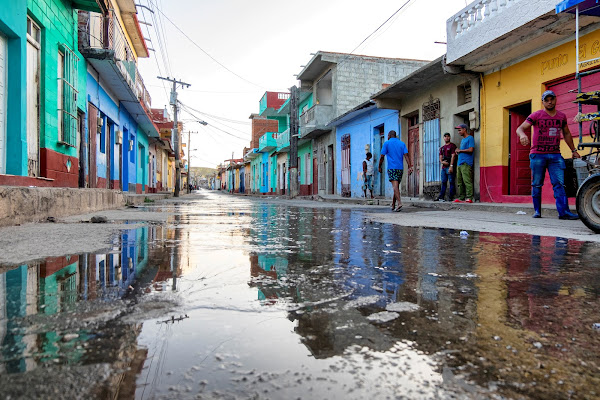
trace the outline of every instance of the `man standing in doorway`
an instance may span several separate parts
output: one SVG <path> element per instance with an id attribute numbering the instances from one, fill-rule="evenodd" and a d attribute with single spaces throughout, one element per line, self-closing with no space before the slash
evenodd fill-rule
<path id="1" fill-rule="evenodd" d="M 445 144 L 440 148 L 439 157 L 441 164 L 441 188 L 440 193 L 436 201 L 445 202 L 445 195 L 448 183 L 450 184 L 449 199 L 452 200 L 455 194 L 455 172 L 450 173 L 450 169 L 454 164 L 455 152 L 457 148 L 455 144 L 450 141 L 451 135 L 447 131 L 443 136 Z"/>
<path id="2" fill-rule="evenodd" d="M 365 198 L 367 198 L 367 190 L 371 191 L 370 192 L 370 197 L 374 199 L 373 192 L 373 178 L 374 172 L 372 156 L 372 152 L 367 152 L 365 160 L 363 160 L 363 184 L 362 188 L 364 192 Z"/>
<path id="3" fill-rule="evenodd" d="M 579 219 L 578 215 L 570 212 L 564 182 L 565 162 L 560 151 L 561 133 L 574 158 L 581 158 L 576 150 L 567 123 L 566 115 L 556 109 L 556 95 L 552 90 L 546 90 L 541 97 L 544 109 L 534 112 L 518 127 L 516 131 L 522 145 L 526 146 L 530 145 L 530 140 L 525 132 L 534 126 L 531 142 L 530 159 L 530 166 L 532 173 L 532 198 L 534 209 L 533 218 L 541 218 L 541 198 L 546 170 L 549 174 L 553 188 L 556 206 L 560 219 L 573 220 Z"/>
<path id="4" fill-rule="evenodd" d="M 378 170 L 381 174 L 385 155 L 388 157 L 387 168 L 388 178 L 391 183 L 393 188 L 392 211 L 399 212 L 402 208 L 399 185 L 402 179 L 403 173 L 403 158 L 405 158 L 408 166 L 409 166 L 409 174 L 413 172 L 412 163 L 408 155 L 408 150 L 405 143 L 396 137 L 396 132 L 392 129 L 388 134 L 388 141 L 386 141 L 382 147 Z M 398 202 L 398 206 L 396 208 L 396 201 Z"/>
<path id="5" fill-rule="evenodd" d="M 473 171 L 474 149 L 475 145 L 474 138 L 468 132 L 468 128 L 466 124 L 459 124 L 456 128 L 462 139 L 460 144 L 460 148 L 455 151 L 455 154 L 458 155 L 457 168 L 458 169 L 456 179 L 458 189 L 459 199 L 455 199 L 454 202 L 459 203 L 464 202 L 469 203 L 473 203 Z M 454 168 L 451 159 L 451 164 L 448 172 L 453 173 Z"/>

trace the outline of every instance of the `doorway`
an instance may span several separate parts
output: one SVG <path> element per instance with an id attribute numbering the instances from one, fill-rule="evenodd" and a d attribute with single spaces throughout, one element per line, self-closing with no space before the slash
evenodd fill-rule
<path id="1" fill-rule="evenodd" d="M 509 195 L 531 195 L 531 175 L 529 155 L 530 148 L 521 145 L 516 131 L 518 127 L 522 124 L 531 113 L 531 102 L 515 107 L 509 109 L 509 141 L 510 145 L 509 162 L 509 172 L 508 176 L 509 184 Z"/>
<path id="2" fill-rule="evenodd" d="M 328 183 L 328 194 L 334 194 L 335 182 L 335 172 L 334 155 L 333 144 L 328 146 L 328 155 L 327 160 L 328 178 L 329 176 Z"/>
<path id="3" fill-rule="evenodd" d="M 407 192 L 410 197 L 418 197 L 419 195 L 420 160 L 420 155 L 419 150 L 420 146 L 419 139 L 419 115 L 408 117 L 408 150 L 409 156 L 413 164 L 413 173 L 407 176 Z"/>
<path id="4" fill-rule="evenodd" d="M 350 134 L 346 134 L 342 136 L 341 141 L 341 185 L 342 197 L 351 197 L 351 191 L 350 154 Z"/>
<path id="5" fill-rule="evenodd" d="M 40 50 L 41 30 L 39 26 L 28 17 L 27 22 L 27 144 L 28 166 L 28 176 L 39 176 L 39 134 L 40 130 L 39 109 L 40 83 Z"/>
<path id="6" fill-rule="evenodd" d="M 313 158 L 313 178 L 312 176 L 313 183 L 313 187 L 312 194 L 317 196 L 318 192 L 318 186 L 319 188 L 318 180 L 319 182 L 318 175 L 318 160 L 315 156 L 315 158 Z"/>
<path id="7" fill-rule="evenodd" d="M 98 127 L 97 123 L 98 117 L 98 111 L 96 107 L 90 103 L 88 103 L 88 137 L 89 141 L 88 145 L 89 175 L 89 188 L 96 188 L 97 184 L 97 164 L 96 160 L 97 152 L 97 142 L 96 142 Z"/>
<path id="8" fill-rule="evenodd" d="M 386 183 L 385 176 L 385 172 L 379 172 L 377 167 L 383 146 L 385 142 L 385 131 L 384 124 L 375 128 L 375 142 L 378 146 L 377 150 L 378 154 L 373 153 L 374 172 L 378 174 L 378 182 L 379 186 L 378 195 L 385 198 L 385 187 Z"/>
<path id="9" fill-rule="evenodd" d="M 6 173 L 6 128 L 6 124 L 7 116 L 6 118 L 7 102 L 7 56 L 7 41 L 4 36 L 0 35 L 0 174 Z"/>
<path id="10" fill-rule="evenodd" d="M 89 170 L 85 166 L 89 164 L 89 159 L 87 156 L 87 142 L 85 136 L 85 118 L 83 113 L 78 112 L 77 127 L 77 132 L 79 140 L 79 177 L 78 184 L 80 188 L 86 188 L 86 170 Z"/>

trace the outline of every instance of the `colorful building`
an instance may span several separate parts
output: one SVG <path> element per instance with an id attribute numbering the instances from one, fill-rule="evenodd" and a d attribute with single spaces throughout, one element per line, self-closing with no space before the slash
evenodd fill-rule
<path id="1" fill-rule="evenodd" d="M 566 113 L 571 132 L 576 138 L 579 126 L 572 120 L 577 112 L 577 106 L 572 102 L 576 96 L 577 84 L 575 77 L 575 18 L 572 14 L 556 13 L 556 0 L 546 0 L 533 3 L 522 0 L 517 0 L 509 7 L 493 7 L 488 3 L 477 0 L 449 19 L 447 24 L 448 38 L 447 63 L 452 67 L 479 74 L 481 78 L 481 150 L 479 154 L 481 166 L 480 192 L 482 201 L 530 203 L 531 177 L 529 166 L 529 149 L 521 146 L 515 130 L 531 112 L 542 108 L 540 95 L 547 89 L 555 91 L 557 98 L 557 109 Z M 592 60 L 600 56 L 600 36 L 596 17 L 582 16 L 579 21 L 582 34 L 579 45 L 579 53 L 582 60 Z M 596 90 L 600 81 L 600 74 L 595 73 L 582 78 L 582 90 Z M 548 178 L 543 190 L 543 203 L 554 203 L 553 192 Z M 561 149 L 565 158 L 571 158 L 571 152 L 563 141 Z M 599 61 L 595 60 L 583 65 L 583 71 L 597 66 Z M 584 132 L 589 133 L 589 125 L 584 123 Z M 482 17 L 478 19 L 477 12 L 480 7 Z"/>

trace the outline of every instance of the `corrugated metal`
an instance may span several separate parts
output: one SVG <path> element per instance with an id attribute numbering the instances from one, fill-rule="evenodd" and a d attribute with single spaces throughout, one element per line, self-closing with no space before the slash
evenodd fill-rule
<path id="1" fill-rule="evenodd" d="M 434 119 L 424 122 L 424 141 L 423 145 L 424 151 L 425 173 L 425 182 L 428 183 L 441 181 L 441 173 L 439 159 L 439 149 L 441 145 L 440 119 Z"/>

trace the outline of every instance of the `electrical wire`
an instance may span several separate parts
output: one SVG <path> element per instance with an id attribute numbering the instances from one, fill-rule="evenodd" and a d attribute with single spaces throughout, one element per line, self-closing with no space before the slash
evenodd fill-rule
<path id="1" fill-rule="evenodd" d="M 237 136 L 218 127 L 211 124 L 207 124 L 209 126 L 235 138 L 245 141 L 249 141 L 249 139 L 248 138 L 244 138 Z M 203 120 L 199 118 L 188 110 L 184 108 L 182 110 L 184 111 L 197 120 L 197 122 L 199 122 Z"/>
<path id="2" fill-rule="evenodd" d="M 252 85 L 261 89 L 266 90 L 264 86 L 259 85 L 250 81 L 238 74 L 233 71 L 216 59 L 206 51 L 191 38 L 161 10 L 159 8 L 158 11 L 166 20 L 170 22 L 173 27 L 177 30 L 196 47 L 201 51 L 208 57 L 224 69 L 240 79 Z"/>

